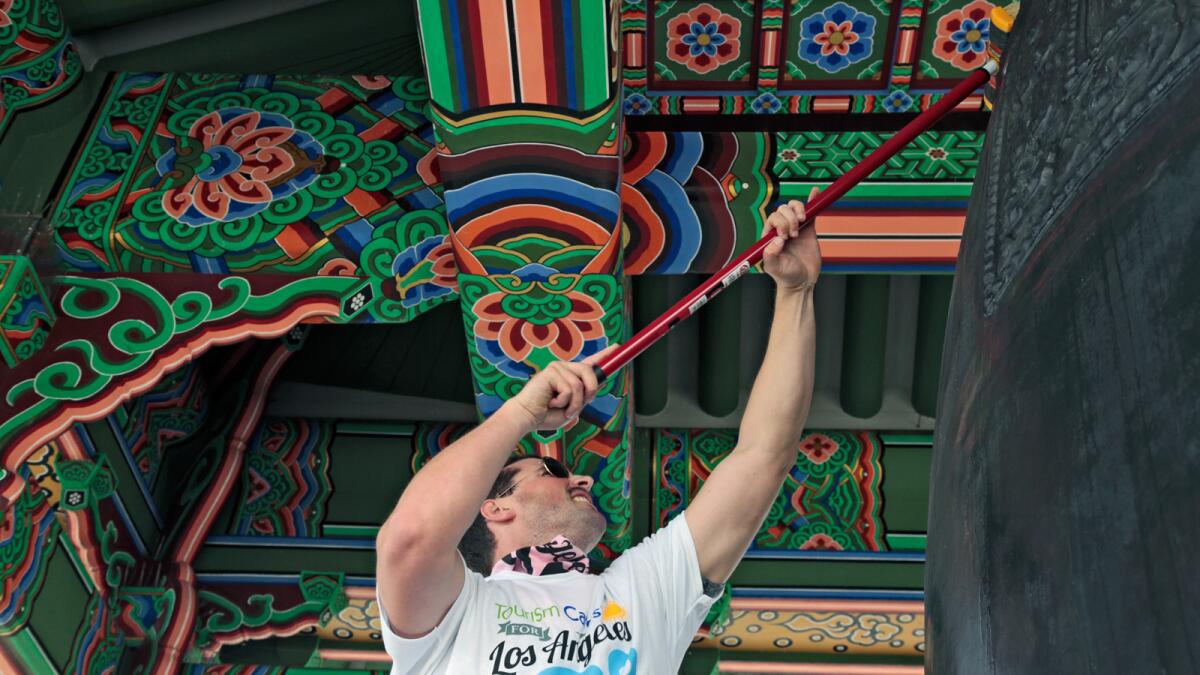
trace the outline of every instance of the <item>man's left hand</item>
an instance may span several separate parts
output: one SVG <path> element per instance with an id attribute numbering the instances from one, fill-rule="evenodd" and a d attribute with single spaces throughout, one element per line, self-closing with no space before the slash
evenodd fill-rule
<path id="1" fill-rule="evenodd" d="M 821 271 L 821 258 L 814 224 L 806 224 L 805 204 L 797 200 L 792 200 L 781 206 L 768 218 L 763 231 L 763 237 L 774 230 L 776 237 L 764 251 L 764 268 L 775 280 L 781 290 L 800 290 L 814 286 Z M 814 187 L 809 196 L 809 202 L 816 196 L 818 190 Z"/>

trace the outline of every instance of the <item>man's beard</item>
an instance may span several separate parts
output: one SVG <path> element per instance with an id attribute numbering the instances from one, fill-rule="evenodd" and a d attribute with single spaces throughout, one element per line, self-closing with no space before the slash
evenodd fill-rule
<path id="1" fill-rule="evenodd" d="M 602 514 L 590 506 L 570 500 L 567 504 L 546 505 L 530 510 L 529 532 L 538 540 L 530 543 L 537 546 L 560 535 L 566 537 L 574 545 L 585 551 L 589 551 L 597 545 L 605 532 L 606 520 Z"/>

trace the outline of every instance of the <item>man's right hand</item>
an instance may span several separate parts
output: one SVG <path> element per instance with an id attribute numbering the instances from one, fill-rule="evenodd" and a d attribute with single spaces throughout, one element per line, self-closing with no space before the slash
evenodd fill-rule
<path id="1" fill-rule="evenodd" d="M 546 431 L 558 429 L 577 416 L 587 404 L 593 400 L 600 387 L 592 367 L 619 345 L 612 345 L 580 362 L 556 361 L 533 376 L 509 403 L 516 406 L 529 416 L 531 428 Z"/>

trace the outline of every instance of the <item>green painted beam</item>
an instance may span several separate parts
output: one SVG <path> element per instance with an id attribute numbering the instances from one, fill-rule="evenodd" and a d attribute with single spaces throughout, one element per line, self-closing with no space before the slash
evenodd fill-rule
<path id="1" fill-rule="evenodd" d="M 633 363 L 635 383 L 634 398 L 636 413 L 640 415 L 653 415 L 663 410 L 667 406 L 668 388 L 668 338 L 658 341 L 637 358 Z M 660 275 L 637 275 L 629 278 L 632 286 L 633 324 L 634 329 L 641 329 L 670 307 L 672 300 L 669 291 L 669 277 Z"/>
<path id="2" fill-rule="evenodd" d="M 736 410 L 740 400 L 740 363 L 742 326 L 741 317 L 743 284 L 734 284 L 700 310 L 699 315 L 700 346 L 697 397 L 701 408 L 708 414 L 715 417 L 725 417 Z"/>
<path id="3" fill-rule="evenodd" d="M 37 639 L 46 654 L 60 672 L 68 672 L 76 637 L 87 620 L 91 596 L 76 570 L 62 543 L 58 542 L 42 554 L 50 557 L 43 585 L 36 598 L 32 599 L 32 610 L 26 627 Z"/>
<path id="4" fill-rule="evenodd" d="M 427 76 L 432 101 L 444 109 L 458 112 L 457 99 L 454 86 L 457 79 L 450 71 L 450 58 L 445 54 L 451 39 L 447 33 L 441 5 L 437 0 L 415 0 L 420 21 L 419 30 L 424 49 L 434 58 L 426 58 Z"/>
<path id="5" fill-rule="evenodd" d="M 654 439 L 652 431 L 648 429 L 634 429 L 629 461 L 633 463 L 631 476 L 633 500 L 632 507 L 632 541 L 636 544 L 657 529 L 654 525 L 655 514 L 654 503 L 654 494 L 657 483 L 656 479 L 653 443 Z"/>
<path id="6" fill-rule="evenodd" d="M 940 183 L 877 182 L 873 183 L 861 183 L 848 191 L 844 198 L 855 199 L 866 199 L 906 197 L 953 199 L 965 200 L 969 198 L 973 183 Z M 829 182 L 785 182 L 780 184 L 780 199 L 806 199 L 812 188 L 823 189 L 832 183 Z"/>
<path id="7" fill-rule="evenodd" d="M 581 108 L 585 110 L 594 108 L 602 104 L 609 98 L 609 60 L 611 52 L 605 44 L 611 31 L 605 30 L 607 8 L 616 6 L 609 3 L 586 1 L 576 3 L 575 11 L 579 13 L 581 30 L 580 46 L 576 53 L 583 61 L 583 69 L 579 71 L 582 75 L 583 83 L 582 87 L 583 97 Z M 613 18 L 614 23 L 619 22 L 619 18 Z"/>
<path id="8" fill-rule="evenodd" d="M 885 444 L 882 460 L 884 468 L 881 490 L 885 497 L 882 513 L 887 532 L 918 533 L 926 532 L 929 509 L 929 494 L 931 471 L 932 449 L 927 447 L 890 446 Z"/>
<path id="9" fill-rule="evenodd" d="M 66 533 L 60 533 L 59 538 L 60 545 L 69 558 L 86 591 L 89 595 L 94 594 L 96 589 L 94 582 L 91 577 L 87 572 L 83 562 L 80 558 L 78 552 Z"/>
<path id="10" fill-rule="evenodd" d="M 953 277 L 944 275 L 926 275 L 921 277 L 920 285 L 912 391 L 913 406 L 919 414 L 929 417 L 936 417 L 938 387 L 946 323 L 953 285 Z"/>
<path id="11" fill-rule="evenodd" d="M 716 675 L 720 657 L 720 650 L 708 649 L 701 649 L 693 647 L 687 651 L 678 671 L 679 675 Z"/>
<path id="12" fill-rule="evenodd" d="M 30 630 L 26 629 L 9 636 L 0 636 L 0 646 L 3 646 L 4 650 L 15 657 L 19 662 L 27 668 L 27 673 L 48 674 L 54 674 L 62 672 L 50 658 L 42 642 Z"/>
<path id="13" fill-rule="evenodd" d="M 321 548 L 290 546 L 285 547 L 206 545 L 201 548 L 194 565 L 197 574 L 224 572 L 296 574 L 306 570 L 337 570 L 352 576 L 375 576 L 375 553 L 373 548 Z"/>
<path id="14" fill-rule="evenodd" d="M 730 580 L 733 585 L 741 586 L 795 588 L 832 588 L 910 590 L 922 590 L 924 585 L 924 563 L 912 561 L 899 561 L 791 560 L 771 560 L 747 559 L 740 563 Z"/>
<path id="15" fill-rule="evenodd" d="M 861 418 L 868 418 L 878 413 L 882 406 L 883 396 L 886 340 L 890 281 L 887 276 L 855 274 L 847 277 L 845 306 L 840 400 L 843 408 L 848 414 Z"/>
<path id="16" fill-rule="evenodd" d="M 325 523 L 321 525 L 321 537 L 341 537 L 367 539 L 374 539 L 378 534 L 381 526 L 356 525 L 329 523 Z"/>
<path id="17" fill-rule="evenodd" d="M 928 448 L 932 448 L 933 436 L 932 432 L 917 432 L 913 433 L 897 432 L 883 432 L 879 434 L 881 439 L 887 446 L 899 445 L 910 446 L 919 446 Z"/>
<path id="18" fill-rule="evenodd" d="M 925 551 L 927 547 L 927 535 L 923 534 L 885 534 L 886 542 L 890 550 L 901 552 L 916 552 Z"/>
<path id="19" fill-rule="evenodd" d="M 333 438 L 330 449 L 329 477 L 334 488 L 326 507 L 326 522 L 350 525 L 379 526 L 394 508 L 404 488 L 412 477 L 411 460 L 413 450 L 412 437 L 357 435 L 338 433 Z"/>

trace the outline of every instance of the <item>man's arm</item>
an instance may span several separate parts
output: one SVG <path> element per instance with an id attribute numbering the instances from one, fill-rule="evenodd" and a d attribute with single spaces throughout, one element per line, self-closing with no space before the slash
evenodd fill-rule
<path id="1" fill-rule="evenodd" d="M 458 558 L 457 545 L 479 511 L 499 473 L 523 436 L 535 429 L 556 429 L 578 414 L 595 395 L 598 385 L 590 364 L 606 352 L 602 352 L 583 363 L 555 363 L 533 377 L 518 394 L 482 424 L 432 458 L 411 480 L 388 519 L 383 523 L 376 541 L 378 591 L 392 629 L 403 637 L 417 637 L 429 633 L 441 621 L 462 590 L 465 571 Z"/>
<path id="2" fill-rule="evenodd" d="M 740 427 L 737 448 L 717 466 L 685 514 L 695 544 L 702 576 L 710 581 L 725 582 L 733 572 L 760 527 L 797 456 L 800 440 L 811 402 L 815 356 L 815 323 L 813 313 L 813 286 L 821 268 L 814 227 L 798 228 L 804 220 L 803 206 L 795 201 L 783 206 L 768 219 L 767 227 L 781 236 L 766 250 L 765 267 L 778 284 L 767 351 L 757 376 Z"/>

